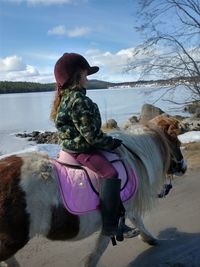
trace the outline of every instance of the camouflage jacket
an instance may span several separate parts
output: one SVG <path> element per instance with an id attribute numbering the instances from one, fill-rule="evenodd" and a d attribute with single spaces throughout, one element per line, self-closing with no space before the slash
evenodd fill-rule
<path id="1" fill-rule="evenodd" d="M 86 96 L 86 89 L 72 90 L 67 89 L 63 91 L 61 102 L 58 109 L 57 114 L 55 121 L 55 125 L 58 130 L 59 140 L 61 147 L 64 151 L 73 152 L 88 152 L 95 149 L 111 150 L 114 143 L 114 139 L 102 132 L 101 127 L 101 119 L 99 110 L 97 105 L 91 99 Z"/>

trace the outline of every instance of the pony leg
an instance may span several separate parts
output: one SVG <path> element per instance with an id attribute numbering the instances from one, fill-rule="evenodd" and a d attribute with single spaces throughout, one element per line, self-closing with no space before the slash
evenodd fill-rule
<path id="1" fill-rule="evenodd" d="M 110 237 L 104 236 L 100 234 L 96 242 L 95 247 L 91 254 L 89 254 L 86 260 L 84 267 L 96 267 L 102 255 L 105 251 L 108 246 L 110 241 Z"/>
<path id="2" fill-rule="evenodd" d="M 14 262 L 14 256 L 18 250 L 19 250 L 29 241 L 24 238 L 26 237 L 21 236 L 21 239 L 15 239 L 19 236 L 12 236 L 5 233 L 0 233 L 0 238 L 3 238 L 3 240 L 0 239 L 0 262 L 4 261 L 7 262 L 7 261 Z M 14 266 L 16 265 L 12 265 L 10 266 Z M 16 263 L 16 260 L 15 261 Z"/>
<path id="3" fill-rule="evenodd" d="M 146 243 L 148 243 L 150 245 L 154 246 L 158 244 L 158 240 L 145 228 L 142 218 L 138 216 L 130 216 L 129 218 L 130 220 L 139 230 L 140 231 L 139 238 Z"/>
<path id="4" fill-rule="evenodd" d="M 5 261 L 1 262 L 0 263 L 0 267 L 20 267 L 20 265 L 14 256 Z"/>

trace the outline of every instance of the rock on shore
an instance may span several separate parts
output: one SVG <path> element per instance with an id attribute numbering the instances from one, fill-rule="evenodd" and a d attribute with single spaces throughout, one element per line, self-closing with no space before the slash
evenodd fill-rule
<path id="1" fill-rule="evenodd" d="M 29 140 L 27 141 L 33 141 L 37 143 L 38 144 L 58 144 L 58 136 L 57 132 L 52 132 L 46 131 L 44 132 L 34 131 L 31 133 L 19 133 L 16 135 L 17 137 L 26 138 Z"/>
<path id="2" fill-rule="evenodd" d="M 127 122 L 125 122 L 124 127 L 123 125 L 122 130 L 128 130 L 135 126 L 136 125 L 141 124 L 145 125 L 148 121 L 160 115 L 169 117 L 171 116 L 165 113 L 161 109 L 149 104 L 145 104 L 142 108 L 140 117 L 138 118 L 135 116 L 131 116 Z M 58 144 L 58 136 L 57 132 L 52 132 L 46 131 L 44 132 L 34 131 L 31 133 L 18 133 L 16 136 L 29 139 L 27 140 L 29 141 L 33 141 L 37 143 L 38 144 L 45 144 L 43 143 L 52 144 Z M 185 131 L 200 131 L 200 116 L 196 113 L 190 117 L 184 118 L 186 117 L 178 116 L 172 116 L 174 117 L 182 122 L 185 128 Z M 102 127 L 103 132 L 107 132 L 111 130 L 120 130 L 120 128 L 117 123 L 114 119 L 109 119 Z"/>

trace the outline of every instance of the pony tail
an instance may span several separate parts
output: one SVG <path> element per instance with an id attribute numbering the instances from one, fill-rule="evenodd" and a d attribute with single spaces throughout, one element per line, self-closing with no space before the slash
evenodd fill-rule
<path id="1" fill-rule="evenodd" d="M 55 121 L 55 120 L 57 113 L 58 108 L 60 104 L 62 95 L 58 92 L 58 89 L 55 94 L 54 100 L 53 101 L 50 115 L 50 119 L 53 121 Z"/>

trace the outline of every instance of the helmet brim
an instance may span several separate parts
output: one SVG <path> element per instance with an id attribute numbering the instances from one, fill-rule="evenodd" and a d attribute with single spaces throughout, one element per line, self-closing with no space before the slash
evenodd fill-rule
<path id="1" fill-rule="evenodd" d="M 99 71 L 99 67 L 97 66 L 93 66 L 89 68 L 88 71 L 88 75 L 91 75 Z"/>

